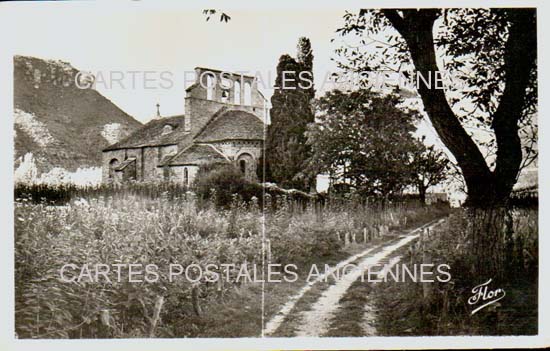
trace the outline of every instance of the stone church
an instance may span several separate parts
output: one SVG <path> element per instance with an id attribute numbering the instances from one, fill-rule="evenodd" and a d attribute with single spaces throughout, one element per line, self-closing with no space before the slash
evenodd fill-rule
<path id="1" fill-rule="evenodd" d="M 103 150 L 102 173 L 103 182 L 146 181 L 167 181 L 178 182 L 186 186 L 191 185 L 200 166 L 212 162 L 228 162 L 233 164 L 251 181 L 257 180 L 256 171 L 264 141 L 264 121 L 268 120 L 269 110 L 267 101 L 258 89 L 255 77 L 236 74 L 228 74 L 221 71 L 203 68 L 195 68 L 196 82 L 186 89 L 185 106 L 185 115 L 163 117 L 157 112 L 157 116 L 133 134 Z"/>

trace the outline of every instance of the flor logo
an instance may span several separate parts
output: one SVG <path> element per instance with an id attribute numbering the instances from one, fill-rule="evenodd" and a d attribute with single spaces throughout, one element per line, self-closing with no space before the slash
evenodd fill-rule
<path id="1" fill-rule="evenodd" d="M 504 298 L 506 294 L 504 290 L 499 288 L 494 290 L 489 290 L 488 286 L 493 279 L 489 279 L 488 281 L 477 286 L 472 289 L 472 296 L 468 299 L 468 303 L 473 306 L 474 305 L 478 306 L 471 312 L 471 316 L 472 315 L 484 308 L 489 306 Z"/>

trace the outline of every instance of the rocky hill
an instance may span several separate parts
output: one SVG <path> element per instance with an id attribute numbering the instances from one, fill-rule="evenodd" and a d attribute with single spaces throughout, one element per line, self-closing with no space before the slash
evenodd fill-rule
<path id="1" fill-rule="evenodd" d="M 15 169 L 22 161 L 25 154 L 32 153 L 38 173 L 48 172 L 54 168 L 61 168 L 70 172 L 80 168 L 101 166 L 101 150 L 109 145 L 114 143 L 143 125 L 127 114 L 94 89 L 79 89 L 75 83 L 75 76 L 79 71 L 66 62 L 39 59 L 31 57 L 15 56 L 14 63 Z"/>

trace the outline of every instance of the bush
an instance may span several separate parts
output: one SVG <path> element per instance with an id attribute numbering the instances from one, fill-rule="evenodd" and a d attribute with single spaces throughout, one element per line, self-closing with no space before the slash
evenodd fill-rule
<path id="1" fill-rule="evenodd" d="M 240 171 L 231 164 L 227 163 L 219 163 L 215 164 L 208 164 L 201 167 L 198 172 L 194 184 L 194 188 L 199 199 L 204 201 L 209 200 L 213 201 L 218 207 L 227 208 L 234 202 L 235 194 L 239 196 L 243 201 L 248 202 L 254 197 L 258 198 L 262 198 L 263 188 L 258 184 L 248 182 Z"/>
<path id="2" fill-rule="evenodd" d="M 104 184 L 92 186 L 79 186 L 71 184 L 61 184 L 57 185 L 45 184 L 33 184 L 15 183 L 14 194 L 15 199 L 25 199 L 36 204 L 65 205 L 72 201 L 76 201 L 83 198 L 88 199 L 112 199 L 123 200 L 129 198 L 137 197 L 143 200 L 156 200 L 160 199 L 172 201 L 186 197 L 189 189 L 181 184 L 166 182 L 131 182 L 122 184 Z"/>

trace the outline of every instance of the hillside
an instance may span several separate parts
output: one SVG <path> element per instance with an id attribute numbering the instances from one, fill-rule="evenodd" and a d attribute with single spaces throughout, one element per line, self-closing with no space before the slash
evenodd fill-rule
<path id="1" fill-rule="evenodd" d="M 32 153 L 39 173 L 47 172 L 55 168 L 62 168 L 71 172 L 79 168 L 101 166 L 101 150 L 139 128 L 143 125 L 127 114 L 105 97 L 93 89 L 79 89 L 74 83 L 75 76 L 79 71 L 67 63 L 22 56 L 14 56 L 14 89 L 15 167 L 17 168 L 25 154 Z"/>

